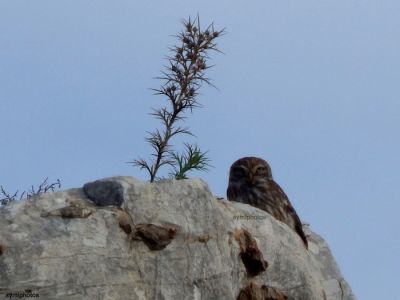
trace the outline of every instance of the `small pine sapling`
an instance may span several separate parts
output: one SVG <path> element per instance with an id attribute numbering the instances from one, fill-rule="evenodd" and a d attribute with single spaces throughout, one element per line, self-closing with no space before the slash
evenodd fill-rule
<path id="1" fill-rule="evenodd" d="M 198 146 L 185 143 L 185 151 L 181 155 L 172 148 L 171 138 L 179 134 L 186 134 L 193 135 L 188 128 L 178 125 L 184 118 L 184 113 L 200 106 L 197 98 L 199 89 L 203 83 L 211 85 L 209 78 L 205 77 L 205 71 L 211 67 L 207 63 L 209 51 L 219 51 L 215 42 L 217 38 L 224 34 L 224 30 L 215 30 L 213 24 L 209 25 L 205 30 L 201 30 L 199 17 L 193 20 L 190 19 L 183 21 L 184 30 L 176 36 L 180 43 L 170 48 L 172 55 L 167 57 L 168 65 L 162 76 L 157 78 L 163 82 L 162 86 L 158 89 L 153 89 L 156 95 L 163 95 L 167 100 L 170 106 L 157 109 L 153 109 L 152 115 L 161 121 L 163 129 L 150 132 L 146 140 L 154 150 L 151 162 L 144 159 L 136 159 L 129 163 L 144 169 L 149 173 L 151 183 L 157 179 L 158 172 L 161 167 L 167 165 L 172 166 L 173 170 L 170 174 L 176 179 L 187 179 L 186 173 L 192 170 L 206 171 L 210 167 L 209 160 L 206 156 L 207 152 L 202 152 Z"/>

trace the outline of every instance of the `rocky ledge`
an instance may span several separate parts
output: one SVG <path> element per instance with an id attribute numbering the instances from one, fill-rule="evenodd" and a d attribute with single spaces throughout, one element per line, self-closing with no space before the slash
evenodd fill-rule
<path id="1" fill-rule="evenodd" d="M 145 183 L 130 177 L 112 177 L 86 184 L 81 188 L 45 194 L 25 201 L 17 201 L 0 208 L 0 296 L 31 294 L 42 299 L 239 299 L 279 299 L 312 300 L 355 299 L 350 288 L 342 276 L 327 245 L 322 238 L 311 231 L 308 226 L 303 226 L 309 242 L 309 250 L 305 248 L 301 239 L 284 224 L 274 219 L 267 213 L 251 206 L 214 198 L 205 182 L 198 179 L 176 181 L 168 180 L 152 183 Z"/>

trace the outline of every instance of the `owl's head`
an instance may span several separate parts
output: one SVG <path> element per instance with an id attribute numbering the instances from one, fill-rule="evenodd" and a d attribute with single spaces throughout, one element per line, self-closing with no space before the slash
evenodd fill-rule
<path id="1" fill-rule="evenodd" d="M 268 163 L 264 160 L 260 158 L 254 157 L 243 157 L 232 164 L 230 171 L 229 182 L 239 182 L 246 183 L 252 185 L 256 185 L 264 182 L 268 179 L 272 179 L 272 172 L 270 167 Z"/>

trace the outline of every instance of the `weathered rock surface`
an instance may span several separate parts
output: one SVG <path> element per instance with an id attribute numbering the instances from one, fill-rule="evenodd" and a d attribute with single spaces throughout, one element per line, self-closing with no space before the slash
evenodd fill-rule
<path id="1" fill-rule="evenodd" d="M 274 288 L 265 286 L 265 285 L 261 286 L 261 287 L 253 283 L 250 283 L 249 285 L 242 289 L 241 290 L 237 299 L 238 300 L 286 300 L 288 299 L 286 295 L 279 291 Z"/>
<path id="2" fill-rule="evenodd" d="M 309 240 L 309 251 L 305 249 L 302 240 L 284 224 L 277 221 L 265 212 L 244 204 L 215 199 L 204 182 L 200 180 L 164 181 L 153 183 L 144 183 L 130 177 L 114 177 L 88 184 L 84 188 L 46 194 L 21 202 L 14 202 L 0 209 L 0 299 L 10 293 L 27 292 L 39 294 L 40 299 L 237 299 L 259 299 L 246 297 L 265 297 L 260 299 L 283 299 L 308 300 L 355 299 L 350 288 L 343 278 L 325 242 L 308 228 L 304 228 Z M 265 262 L 254 276 L 249 276 L 240 254 L 247 250 L 251 259 L 255 258 Z M 247 232 L 251 237 L 246 236 L 244 246 L 235 236 L 235 232 Z"/>

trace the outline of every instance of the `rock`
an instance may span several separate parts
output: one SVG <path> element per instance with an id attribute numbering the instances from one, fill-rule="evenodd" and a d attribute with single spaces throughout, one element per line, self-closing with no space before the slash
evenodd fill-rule
<path id="1" fill-rule="evenodd" d="M 327 299 L 355 299 L 351 289 L 347 282 L 343 278 L 339 269 L 326 242 L 318 235 L 310 230 L 309 226 L 304 226 L 304 231 L 308 238 L 313 243 L 313 247 L 309 249 L 311 253 L 310 254 L 311 262 L 315 270 L 317 270 L 321 277 L 322 282 Z"/>
<path id="2" fill-rule="evenodd" d="M 263 211 L 245 204 L 215 199 L 204 182 L 198 179 L 177 181 L 167 180 L 154 183 L 145 183 L 129 177 L 104 178 L 81 188 L 46 194 L 23 201 L 16 201 L 0 208 L 0 242 L 1 246 L 0 263 L 0 297 L 6 298 L 6 294 L 30 291 L 43 299 L 243 299 L 248 290 L 260 290 L 262 295 L 273 295 L 273 291 L 294 300 L 355 299 L 341 274 L 325 242 L 308 228 L 304 228 L 309 241 L 308 252 L 292 230 Z M 256 276 L 249 277 L 240 255 L 253 249 L 261 261 L 268 261 L 268 268 Z M 62 209 L 70 206 L 92 211 L 85 217 L 66 218 L 67 214 L 61 213 Z M 238 216 L 266 216 L 260 219 L 248 218 L 234 218 Z M 52 212 L 52 216 L 42 217 L 42 212 Z"/>
<path id="3" fill-rule="evenodd" d="M 124 200 L 124 177 L 117 177 L 113 178 L 109 178 L 98 180 L 88 183 L 84 185 L 83 189 L 87 197 L 97 205 L 100 206 L 107 206 L 111 205 L 120 207 Z"/>

